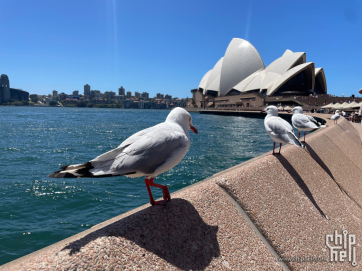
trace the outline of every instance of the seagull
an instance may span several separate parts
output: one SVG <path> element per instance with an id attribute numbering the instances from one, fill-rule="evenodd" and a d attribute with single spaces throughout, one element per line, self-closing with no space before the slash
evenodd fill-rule
<path id="1" fill-rule="evenodd" d="M 198 130 L 192 125 L 192 116 L 184 109 L 176 106 L 168 115 L 164 122 L 149 128 L 139 131 L 128 138 L 116 148 L 105 153 L 86 163 L 66 166 L 47 176 L 54 178 L 95 178 L 121 176 L 134 177 L 140 177 L 145 176 L 145 182 L 149 195 L 151 205 L 164 205 L 171 200 L 170 194 L 167 186 L 153 183 L 153 179 L 158 175 L 163 173 L 175 167 L 183 158 L 188 151 L 190 146 L 190 140 L 189 129 L 198 135 Z M 163 191 L 163 200 L 156 202 L 153 198 L 150 186 L 161 188 Z"/>
<path id="2" fill-rule="evenodd" d="M 305 141 L 305 136 L 307 131 L 311 131 L 315 129 L 317 129 L 321 127 L 318 123 L 313 117 L 308 115 L 304 115 L 302 107 L 298 106 L 292 109 L 293 114 L 292 119 L 292 124 L 295 128 L 299 130 L 298 139 L 300 138 L 300 131 L 304 131 L 304 143 Z"/>
<path id="3" fill-rule="evenodd" d="M 275 142 L 280 143 L 279 154 L 280 154 L 282 143 L 287 144 L 292 144 L 302 148 L 304 147 L 294 134 L 292 126 L 286 121 L 278 116 L 278 110 L 276 106 L 268 106 L 266 109 L 267 115 L 264 121 L 265 128 L 269 136 L 273 139 L 274 143 L 273 148 L 273 155 L 277 154 L 274 152 L 275 146 Z"/>
<path id="4" fill-rule="evenodd" d="M 337 121 L 340 117 L 339 110 L 336 110 L 335 114 L 329 119 L 334 120 L 334 124 L 337 124 Z"/>

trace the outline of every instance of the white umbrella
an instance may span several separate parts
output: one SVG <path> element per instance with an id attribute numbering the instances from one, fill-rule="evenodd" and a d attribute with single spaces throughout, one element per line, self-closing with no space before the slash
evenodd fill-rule
<path id="1" fill-rule="evenodd" d="M 327 108 L 332 108 L 333 107 L 333 103 L 331 103 L 322 107 L 322 108 L 329 109 Z"/>

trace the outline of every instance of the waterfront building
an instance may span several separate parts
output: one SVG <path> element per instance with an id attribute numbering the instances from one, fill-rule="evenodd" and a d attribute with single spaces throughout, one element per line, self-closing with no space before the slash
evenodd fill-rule
<path id="1" fill-rule="evenodd" d="M 138 101 L 133 101 L 133 108 L 138 109 L 140 108 L 140 102 Z"/>
<path id="2" fill-rule="evenodd" d="M 113 99 L 119 102 L 124 100 L 124 95 L 114 95 L 114 98 Z"/>
<path id="3" fill-rule="evenodd" d="M 125 87 L 124 89 L 122 85 L 118 90 L 118 94 L 121 95 L 125 96 Z"/>
<path id="4" fill-rule="evenodd" d="M 143 109 L 149 109 L 150 107 L 150 102 L 145 100 L 141 100 L 140 103 L 140 108 Z"/>
<path id="5" fill-rule="evenodd" d="M 110 99 L 113 99 L 116 94 L 115 92 L 111 91 L 107 91 L 103 94 L 106 96 Z"/>
<path id="6" fill-rule="evenodd" d="M 79 91 L 77 90 L 75 91 L 73 91 L 73 96 L 79 96 Z"/>
<path id="7" fill-rule="evenodd" d="M 140 98 L 141 96 L 139 92 L 135 92 L 135 96 L 136 98 Z"/>
<path id="8" fill-rule="evenodd" d="M 90 97 L 93 98 L 96 96 L 96 90 L 91 90 L 90 93 Z"/>
<path id="9" fill-rule="evenodd" d="M 143 98 L 148 100 L 149 98 L 149 93 L 145 92 L 144 91 L 141 95 L 142 98 L 143 96 Z"/>
<path id="10" fill-rule="evenodd" d="M 166 100 L 172 100 L 172 95 L 170 95 L 166 94 L 165 97 Z"/>
<path id="11" fill-rule="evenodd" d="M 271 63 L 269 66 L 265 67 L 262 59 L 255 47 L 247 41 L 239 38 L 234 38 L 230 43 L 223 57 L 218 60 L 214 67 L 203 76 L 198 87 L 192 90 L 193 96 L 189 103 L 190 107 L 235 108 L 239 108 L 257 110 L 263 109 L 266 105 L 277 104 L 282 101 L 284 105 L 302 105 L 302 102 L 298 102 L 297 96 L 327 95 L 327 87 L 325 75 L 323 68 L 315 68 L 314 62 L 306 62 L 306 52 L 293 52 L 287 49 L 282 56 Z"/>
<path id="12" fill-rule="evenodd" d="M 52 93 L 54 94 L 51 96 L 56 97 L 58 96 L 58 91 L 54 90 L 53 91 Z"/>
<path id="13" fill-rule="evenodd" d="M 8 77 L 5 73 L 0 76 L 0 104 L 1 104 L 10 100 L 10 99 L 22 101 L 21 100 L 29 101 L 29 93 L 20 89 L 10 88 L 10 82 Z"/>
<path id="14" fill-rule="evenodd" d="M 131 98 L 132 96 L 131 92 L 129 91 L 127 91 L 127 95 L 126 96 L 127 98 Z"/>
<path id="15" fill-rule="evenodd" d="M 126 100 L 124 100 L 123 103 L 123 107 L 126 108 L 132 108 L 133 106 L 133 102 L 135 101 L 128 99 Z"/>
<path id="16" fill-rule="evenodd" d="M 91 88 L 91 86 L 87 84 L 85 85 L 84 86 L 84 95 L 86 95 L 90 96 Z"/>
<path id="17" fill-rule="evenodd" d="M 68 95 L 63 92 L 58 95 L 58 100 L 61 101 L 66 100 L 64 99 L 68 98 Z"/>
<path id="18" fill-rule="evenodd" d="M 160 93 L 157 93 L 156 97 L 159 99 L 164 99 L 164 95 Z"/>

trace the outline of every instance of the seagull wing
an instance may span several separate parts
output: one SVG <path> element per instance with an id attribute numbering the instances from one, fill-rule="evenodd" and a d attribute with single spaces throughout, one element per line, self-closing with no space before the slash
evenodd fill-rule
<path id="1" fill-rule="evenodd" d="M 303 115 L 305 116 L 312 122 L 318 126 L 319 128 L 320 124 L 316 121 L 318 120 L 315 120 L 312 116 L 308 115 Z"/>
<path id="2" fill-rule="evenodd" d="M 340 117 L 340 115 L 337 113 L 335 114 L 329 119 L 334 120 L 341 118 Z"/>
<path id="3" fill-rule="evenodd" d="M 268 133 L 273 140 L 277 142 L 281 142 L 287 144 L 292 144 L 302 148 L 302 144 L 294 134 L 292 126 L 286 121 L 280 117 L 276 117 L 272 116 L 274 117 L 270 117 L 265 120 L 265 127 Z"/>
<path id="4" fill-rule="evenodd" d="M 113 176 L 118 175 L 138 176 L 149 175 L 153 173 L 162 165 L 173 159 L 177 160 L 177 164 L 187 152 L 189 145 L 189 139 L 185 133 L 181 130 L 176 129 L 170 124 L 163 123 L 139 132 L 124 141 L 119 147 L 104 154 L 90 161 L 93 167 L 90 171 L 94 176 L 111 175 Z"/>
<path id="5" fill-rule="evenodd" d="M 315 123 L 311 121 L 308 117 L 308 115 L 298 114 L 296 114 L 292 116 L 292 123 L 295 128 L 299 129 L 303 129 L 307 128 L 316 129 L 320 127 Z M 313 120 L 315 119 L 313 118 L 312 118 Z"/>

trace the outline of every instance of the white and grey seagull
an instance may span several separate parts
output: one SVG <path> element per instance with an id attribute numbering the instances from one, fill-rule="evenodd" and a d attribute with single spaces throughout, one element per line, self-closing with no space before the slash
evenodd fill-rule
<path id="1" fill-rule="evenodd" d="M 340 117 L 339 110 L 336 110 L 334 115 L 329 119 L 334 120 L 334 124 L 337 124 L 337 122 Z"/>
<path id="2" fill-rule="evenodd" d="M 118 176 L 137 177 L 145 176 L 145 182 L 149 195 L 151 204 L 165 205 L 171 198 L 167 186 L 153 183 L 153 180 L 156 176 L 169 170 L 178 164 L 183 158 L 187 152 L 190 146 L 190 140 L 189 129 L 196 133 L 198 133 L 192 122 L 192 117 L 185 109 L 178 107 L 171 111 L 164 122 L 136 133 L 128 138 L 116 148 L 99 156 L 88 162 L 81 164 L 64 166 L 59 170 L 49 175 L 48 177 L 59 178 L 94 178 Z M 161 188 L 163 191 L 163 201 L 154 201 L 151 191 L 150 186 Z"/>
<path id="3" fill-rule="evenodd" d="M 278 110 L 276 106 L 268 106 L 266 109 L 267 116 L 265 118 L 264 122 L 265 128 L 268 134 L 274 142 L 273 149 L 273 155 L 277 154 L 274 152 L 275 146 L 275 142 L 280 143 L 279 154 L 280 154 L 282 144 L 292 144 L 298 147 L 304 148 L 303 146 L 296 136 L 294 134 L 292 126 L 286 121 L 278 116 Z"/>
<path id="4" fill-rule="evenodd" d="M 292 109 L 293 114 L 292 119 L 292 125 L 299 131 L 298 138 L 299 140 L 300 136 L 300 131 L 304 131 L 304 143 L 305 141 L 305 136 L 307 131 L 311 131 L 320 128 L 321 126 L 313 117 L 308 115 L 304 115 L 302 107 L 298 106 Z"/>

